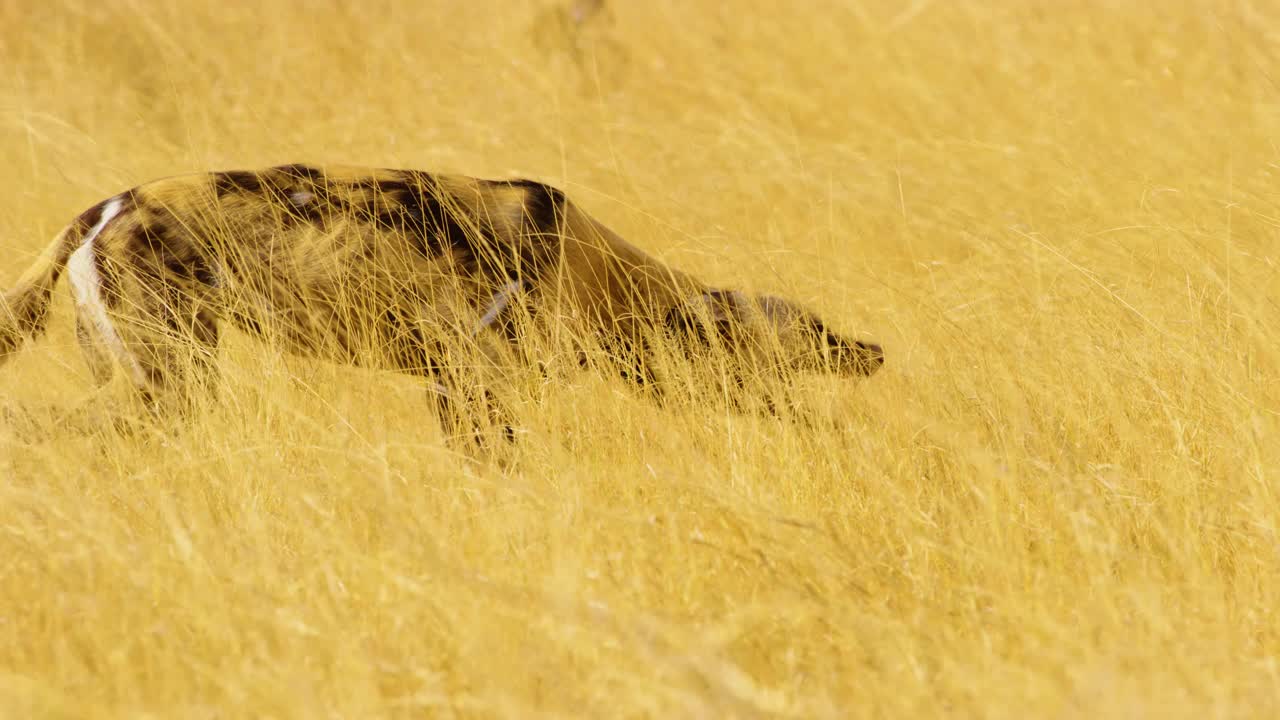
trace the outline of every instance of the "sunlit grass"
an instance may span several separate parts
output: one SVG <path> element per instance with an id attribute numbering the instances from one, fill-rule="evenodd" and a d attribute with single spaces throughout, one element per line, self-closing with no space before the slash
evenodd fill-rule
<path id="1" fill-rule="evenodd" d="M 1270 717 L 1280 699 L 1280 585 L 1276 477 L 1280 438 L 1280 113 L 1275 76 L 1280 18 L 1267 4 L 1184 1 L 1149 8 L 1127 3 L 614 3 L 578 22 L 553 3 L 321 4 L 0 4 L 0 283 L 9 284 L 73 215 L 105 196 L 157 176 L 306 160 L 531 177 L 555 183 L 636 244 L 714 284 L 782 294 L 809 305 L 840 330 L 884 343 L 888 365 L 870 381 L 799 380 L 811 422 L 784 422 L 681 402 L 662 409 L 615 380 L 584 373 L 520 379 L 522 441 L 504 463 L 475 462 L 449 448 L 416 381 L 284 356 L 236 335 L 222 351 L 223 398 L 181 430 L 123 433 L 101 418 L 121 401 L 118 386 L 95 393 L 74 343 L 66 291 L 60 291 L 49 334 L 0 371 L 0 716 L 327 716 Z"/>

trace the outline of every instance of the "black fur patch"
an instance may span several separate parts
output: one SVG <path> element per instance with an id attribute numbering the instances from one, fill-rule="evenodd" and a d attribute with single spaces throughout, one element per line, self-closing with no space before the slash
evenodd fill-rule
<path id="1" fill-rule="evenodd" d="M 380 179 L 374 178 L 357 180 L 351 184 L 352 189 L 357 190 L 369 191 L 377 195 L 395 195 L 407 192 L 412 187 L 417 188 L 421 183 L 417 175 L 426 176 L 426 173 L 414 173 L 406 171 L 400 179 Z"/>
<path id="2" fill-rule="evenodd" d="M 664 316 L 663 325 L 673 336 L 684 343 L 691 343 L 697 345 L 706 345 L 710 343 L 710 338 L 705 324 L 696 311 L 685 303 L 671 308 Z"/>
<path id="3" fill-rule="evenodd" d="M 329 190 L 327 177 L 321 169 L 299 164 L 272 167 L 260 175 L 261 193 L 283 212 L 282 219 L 286 225 L 309 224 L 322 228 L 326 227 L 333 214 L 348 211 L 347 203 Z"/>
<path id="4" fill-rule="evenodd" d="M 716 337 L 722 343 L 733 344 L 737 331 L 732 312 L 718 313 L 713 314 L 704 308 L 685 302 L 670 308 L 664 316 L 663 324 L 667 331 L 684 343 L 705 346 L 711 344 L 711 338 Z M 710 290 L 704 294 L 715 302 L 723 304 L 731 301 L 723 299 L 728 291 Z"/>
<path id="5" fill-rule="evenodd" d="M 266 336 L 265 330 L 259 321 L 251 314 L 234 308 L 229 310 L 229 315 L 232 321 L 237 327 L 258 337 L 263 338 Z"/>
<path id="6" fill-rule="evenodd" d="M 136 252 L 143 257 L 150 258 L 152 271 L 158 273 L 161 268 L 173 278 L 193 281 L 209 287 L 217 286 L 217 279 L 206 257 L 184 236 L 178 226 L 170 222 L 171 218 L 153 216 L 138 226 L 134 231 L 131 243 Z"/>
<path id="7" fill-rule="evenodd" d="M 456 213 L 440 200 L 442 191 L 435 179 L 426 173 L 406 172 L 402 180 L 390 181 L 378 181 L 369 185 L 384 197 L 376 205 L 379 209 L 372 219 L 374 223 L 383 229 L 404 234 L 413 241 L 418 252 L 425 257 L 435 257 L 452 248 L 474 255 L 471 237 L 460 222 Z"/>
<path id="8" fill-rule="evenodd" d="M 321 169 L 303 164 L 291 164 L 271 168 L 270 172 L 289 178 L 300 180 L 304 180 L 315 185 L 324 186 L 327 180 L 326 176 Z"/>
<path id="9" fill-rule="evenodd" d="M 647 340 L 643 338 L 635 340 L 624 337 L 615 337 L 612 342 L 606 345 L 610 351 L 610 358 L 615 364 L 622 378 L 629 381 L 646 390 L 656 391 L 655 379 L 649 369 L 647 360 L 652 356 L 652 351 Z"/>
<path id="10" fill-rule="evenodd" d="M 562 191 L 546 184 L 526 179 L 501 181 L 502 185 L 521 189 L 523 193 L 521 229 L 517 247 L 518 258 L 515 267 L 505 267 L 508 279 L 515 280 L 522 277 L 527 281 L 539 278 L 559 255 L 558 239 L 566 200 Z"/>
<path id="11" fill-rule="evenodd" d="M 396 369 L 420 376 L 439 377 L 441 373 L 441 368 L 432 351 L 433 347 L 429 344 L 416 324 L 400 315 L 395 309 L 389 308 L 383 314 L 384 327 L 392 331 L 392 335 L 386 349 L 389 355 L 388 359 L 395 365 Z"/>
<path id="12" fill-rule="evenodd" d="M 161 221 L 149 220 L 137 226 L 134 230 L 130 243 L 140 257 L 147 258 L 154 262 L 157 270 L 162 267 L 180 277 L 185 276 L 185 272 L 174 268 L 179 261 L 173 256 L 169 249 L 170 245 L 176 245 L 175 239 L 171 237 L 168 225 Z"/>
<path id="13" fill-rule="evenodd" d="M 340 211 L 347 206 L 342 202 L 324 192 L 320 188 L 306 192 L 311 192 L 313 197 L 307 201 L 299 203 L 290 197 L 284 201 L 288 217 L 306 222 L 323 229 L 328 223 L 332 214 Z"/>
<path id="14" fill-rule="evenodd" d="M 529 232 L 536 234 L 553 234 L 558 232 L 560 218 L 565 201 L 564 193 L 558 189 L 540 182 L 524 179 L 505 181 L 507 186 L 520 188 L 525 191 L 524 212 L 524 221 Z"/>
<path id="15" fill-rule="evenodd" d="M 108 204 L 119 198 L 120 206 L 113 220 L 133 210 L 137 205 L 137 188 L 132 188 L 116 196 L 100 201 L 77 216 L 73 223 L 77 231 L 82 235 L 90 231 L 102 218 L 102 214 Z"/>
<path id="16" fill-rule="evenodd" d="M 76 232 L 82 234 L 86 233 L 90 230 L 100 221 L 104 208 L 110 200 L 105 200 L 96 204 L 79 215 L 74 222 Z"/>
<path id="17" fill-rule="evenodd" d="M 219 337 L 218 317 L 215 313 L 207 309 L 202 309 L 196 313 L 192 328 L 194 337 L 197 342 L 208 347 L 213 347 L 217 345 Z"/>
<path id="18" fill-rule="evenodd" d="M 229 194 L 236 193 L 257 194 L 262 192 L 263 188 L 262 180 L 257 173 L 246 171 L 217 172 L 213 176 L 213 186 L 217 197 L 223 197 Z"/>

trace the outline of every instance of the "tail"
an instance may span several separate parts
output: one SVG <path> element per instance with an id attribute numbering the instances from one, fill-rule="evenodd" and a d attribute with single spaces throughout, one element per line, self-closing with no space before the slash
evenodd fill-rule
<path id="1" fill-rule="evenodd" d="M 0 301 L 0 364 L 5 361 L 19 349 L 25 339 L 37 336 L 44 331 L 53 290 L 71 255 L 80 245 L 84 235 L 84 229 L 81 222 L 76 222 L 61 231 L 39 259 L 23 274 L 14 288 L 5 293 Z"/>

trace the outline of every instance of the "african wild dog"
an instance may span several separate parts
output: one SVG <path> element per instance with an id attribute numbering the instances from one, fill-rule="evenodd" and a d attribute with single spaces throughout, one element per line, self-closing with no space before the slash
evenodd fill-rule
<path id="1" fill-rule="evenodd" d="M 640 383 L 654 384 L 647 362 L 657 342 L 685 349 L 693 357 L 713 344 L 735 357 L 760 359 L 765 366 L 818 369 L 868 376 L 884 363 L 881 347 L 833 335 L 816 317 L 785 300 L 717 290 L 652 258 L 583 212 L 554 187 L 527 180 L 493 181 L 399 170 L 291 165 L 256 171 L 217 172 L 156 180 L 107 199 L 78 215 L 0 303 L 0 360 L 14 353 L 24 339 L 43 331 L 53 286 L 67 268 L 76 304 L 77 336 L 98 383 L 105 382 L 119 365 L 149 404 L 186 396 L 211 376 L 221 322 L 280 341 L 287 350 L 358 365 L 390 368 L 431 378 L 445 422 L 458 416 L 459 396 L 485 404 L 481 369 L 512 353 L 531 362 L 526 346 L 567 326 L 570 336 L 593 338 L 623 374 Z"/>

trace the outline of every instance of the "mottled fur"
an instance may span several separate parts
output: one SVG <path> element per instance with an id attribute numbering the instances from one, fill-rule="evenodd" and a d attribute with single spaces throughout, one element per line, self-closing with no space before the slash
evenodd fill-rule
<path id="1" fill-rule="evenodd" d="M 880 347 L 834 336 L 816 317 L 783 300 L 717 290 L 648 256 L 587 215 L 555 188 L 529 180 L 494 181 L 413 171 L 294 165 L 259 170 L 197 174 L 153 181 L 101 202 L 74 219 L 0 303 L 0 360 L 16 351 L 23 339 L 42 332 L 52 290 L 68 261 L 77 307 L 77 333 L 97 379 L 106 380 L 117 365 L 124 366 L 143 395 L 155 402 L 186 395 L 210 376 L 222 321 L 253 334 L 270 337 L 289 350 L 353 364 L 384 367 L 432 378 L 447 417 L 454 415 L 450 399 L 485 397 L 476 369 L 512 348 L 518 357 L 534 336 L 555 325 L 599 344 L 629 378 L 653 384 L 645 358 L 656 342 L 672 342 L 696 357 L 712 345 L 764 365 L 821 368 L 849 374 L 870 374 L 884 361 Z"/>

